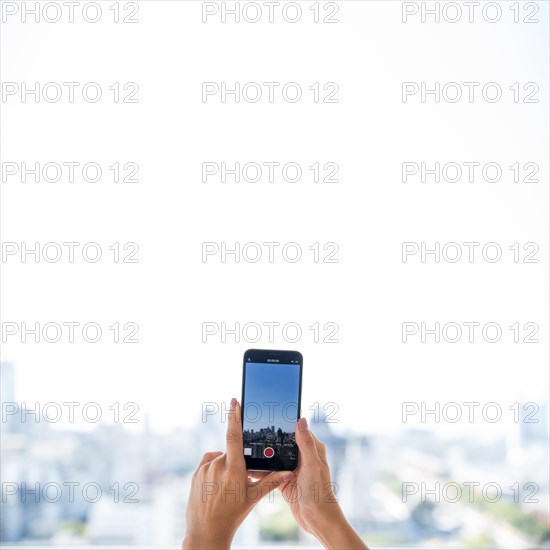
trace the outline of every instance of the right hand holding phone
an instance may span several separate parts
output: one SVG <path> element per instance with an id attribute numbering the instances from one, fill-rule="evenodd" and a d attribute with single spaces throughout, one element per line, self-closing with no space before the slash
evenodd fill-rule
<path id="1" fill-rule="evenodd" d="M 299 418 L 296 429 L 296 440 L 299 450 L 298 467 L 290 480 L 288 475 L 279 487 L 297 522 L 302 528 L 313 535 L 327 548 L 367 549 L 367 547 L 351 527 L 345 517 L 336 498 L 331 481 L 325 445 L 316 438 L 309 428 L 305 418 Z"/>

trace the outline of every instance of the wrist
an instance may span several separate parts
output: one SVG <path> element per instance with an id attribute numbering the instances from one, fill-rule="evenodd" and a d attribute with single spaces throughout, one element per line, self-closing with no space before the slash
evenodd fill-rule
<path id="1" fill-rule="evenodd" d="M 329 505 L 317 508 L 314 514 L 308 514 L 308 526 L 313 534 L 320 540 L 328 535 L 333 529 L 343 529 L 347 523 L 345 516 L 338 503 L 336 502 Z"/>
<path id="2" fill-rule="evenodd" d="M 367 547 L 348 522 L 340 508 L 337 514 L 333 514 L 323 522 L 321 527 L 313 530 L 314 535 L 326 549 L 334 550 L 341 549 L 349 550 L 360 549 L 367 549 Z"/>
<path id="3" fill-rule="evenodd" d="M 182 550 L 225 550 L 230 549 L 233 537 L 230 535 L 216 535 L 206 532 L 204 533 L 187 533 L 183 541 L 182 546 Z"/>

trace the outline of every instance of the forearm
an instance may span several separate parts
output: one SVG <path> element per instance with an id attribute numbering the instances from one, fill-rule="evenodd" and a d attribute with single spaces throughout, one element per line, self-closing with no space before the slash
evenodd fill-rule
<path id="1" fill-rule="evenodd" d="M 206 533 L 201 535 L 191 534 L 186 535 L 182 544 L 182 550 L 226 550 L 230 549 L 232 541 L 232 537 L 211 536 Z"/>
<path id="2" fill-rule="evenodd" d="M 323 527 L 315 531 L 314 534 L 318 540 L 322 543 L 325 548 L 329 550 L 369 550 L 366 545 L 344 517 L 334 521 L 327 521 Z"/>

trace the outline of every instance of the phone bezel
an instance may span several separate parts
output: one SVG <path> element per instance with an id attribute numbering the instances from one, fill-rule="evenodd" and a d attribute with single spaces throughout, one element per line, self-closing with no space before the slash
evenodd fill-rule
<path id="1" fill-rule="evenodd" d="M 241 406 L 241 427 L 244 423 L 246 371 L 246 366 L 247 362 L 254 363 L 267 363 L 276 365 L 278 363 L 269 363 L 266 359 L 277 359 L 280 364 L 290 364 L 290 361 L 298 361 L 299 373 L 299 384 L 297 400 L 297 416 L 296 421 L 301 417 L 301 400 L 302 388 L 303 366 L 303 356 L 299 351 L 279 350 L 248 349 L 243 356 L 242 383 Z M 286 469 L 293 470 L 297 467 L 298 457 L 290 468 L 277 467 L 277 464 L 269 464 L 270 460 L 265 458 L 259 459 L 254 458 L 244 455 L 244 443 L 243 446 L 243 455 L 245 459 L 247 470 L 256 471 L 278 471 Z M 250 361 L 246 360 L 250 357 Z"/>

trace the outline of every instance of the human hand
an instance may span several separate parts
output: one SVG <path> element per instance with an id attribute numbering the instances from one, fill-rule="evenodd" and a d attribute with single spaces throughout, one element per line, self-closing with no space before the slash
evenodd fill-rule
<path id="1" fill-rule="evenodd" d="M 292 476 L 287 476 L 279 488 L 288 503 L 297 522 L 302 528 L 317 538 L 326 548 L 367 549 L 367 547 L 347 521 L 336 498 L 331 481 L 325 445 L 317 439 L 308 427 L 306 419 L 300 418 L 296 427 L 296 440 L 299 450 L 299 458 L 298 467 Z"/>
<path id="2" fill-rule="evenodd" d="M 241 408 L 236 399 L 232 399 L 227 421 L 226 453 L 218 451 L 205 453 L 193 476 L 186 514 L 186 535 L 182 545 L 183 549 L 216 549 L 229 548 L 236 531 L 258 501 L 278 486 L 291 472 L 272 472 L 264 475 L 261 479 L 254 481 L 247 472 L 243 451 L 243 438 L 241 420 Z"/>

